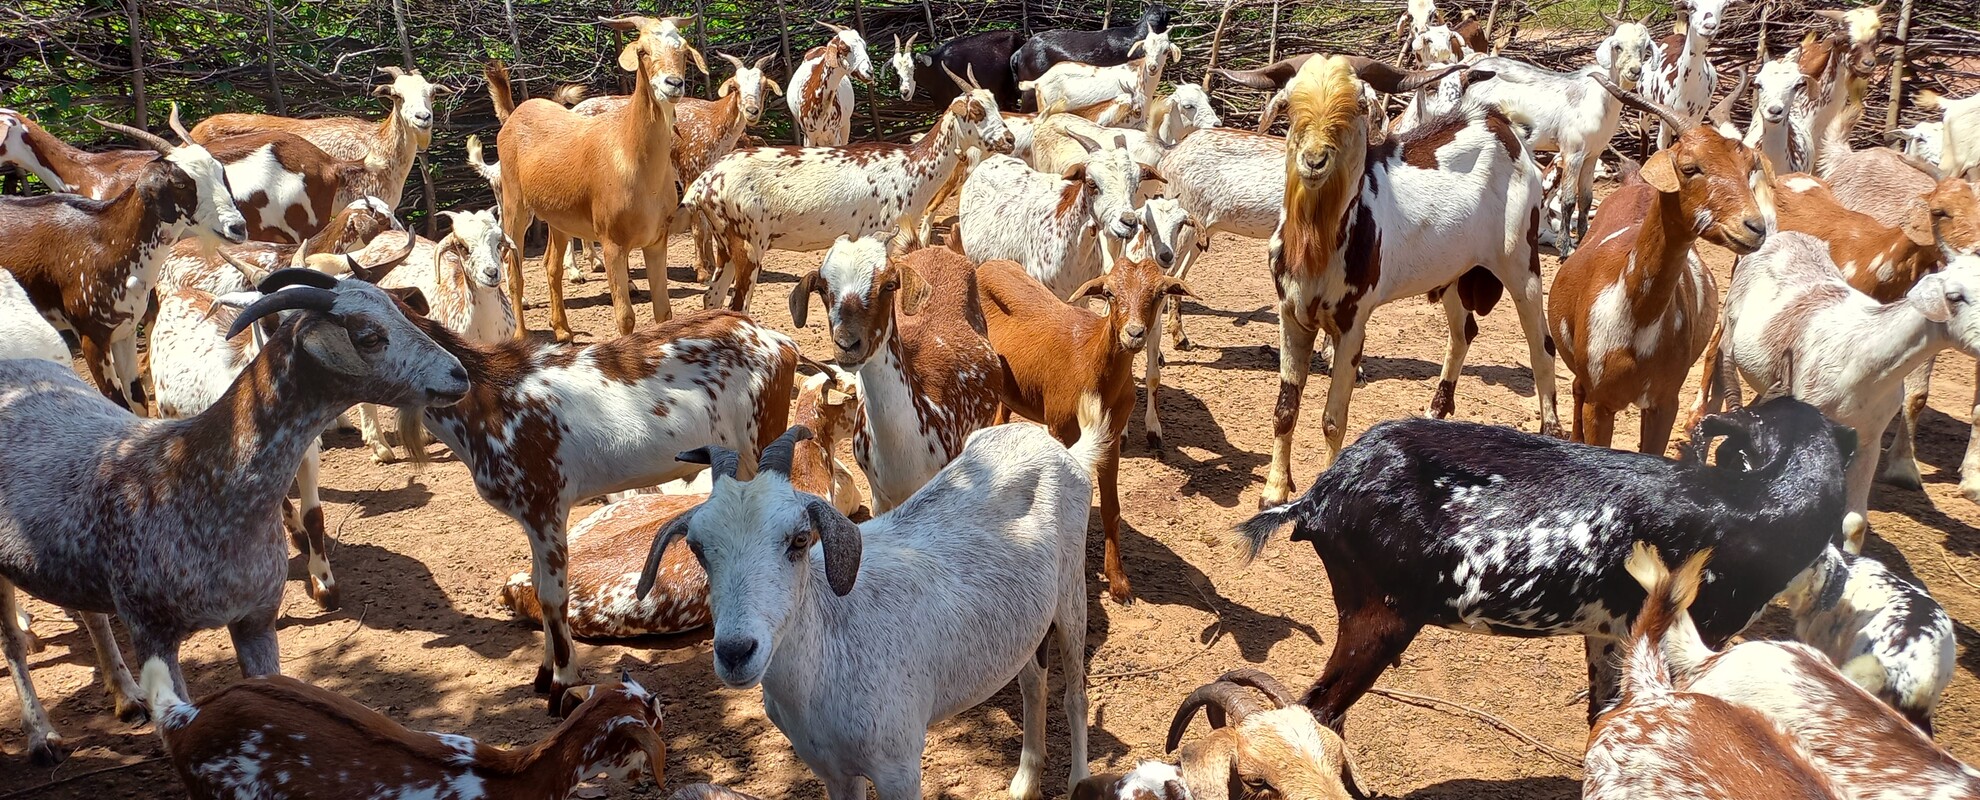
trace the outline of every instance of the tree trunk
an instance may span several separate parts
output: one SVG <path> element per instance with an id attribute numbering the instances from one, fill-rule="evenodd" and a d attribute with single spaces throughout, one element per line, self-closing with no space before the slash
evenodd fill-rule
<path id="1" fill-rule="evenodd" d="M 1208 89 L 1212 70 L 1217 66 L 1222 39 L 1236 0 L 1226 0 L 1218 19 L 1201 84 L 1203 88 Z"/>
<path id="2" fill-rule="evenodd" d="M 1277 59 L 1280 20 L 1282 7 L 1282 0 L 1274 0 L 1272 11 L 1270 35 L 1268 47 L 1267 63 L 1275 63 Z"/>
<path id="3" fill-rule="evenodd" d="M 277 44 L 275 30 L 275 12 L 273 0 L 265 0 L 265 11 L 264 37 L 267 50 L 266 57 L 271 99 L 271 107 L 275 114 L 286 116 L 286 110 L 277 62 Z"/>
<path id="4" fill-rule="evenodd" d="M 937 30 L 930 0 L 922 0 L 921 5 L 930 35 L 929 45 L 932 47 L 940 43 L 940 35 Z"/>
<path id="5" fill-rule="evenodd" d="M 130 77 L 132 92 L 133 126 L 142 129 L 148 129 L 148 103 L 145 78 L 145 41 L 142 11 L 142 0 L 125 0 L 130 57 Z"/>
<path id="6" fill-rule="evenodd" d="M 874 141 L 884 141 L 884 135 L 878 107 L 882 98 L 877 84 L 871 84 L 867 86 L 868 101 L 867 105 L 871 129 L 871 136 Z M 870 41 L 871 37 L 863 18 L 863 5 L 861 0 L 853 0 L 855 28 L 862 38 Z"/>
<path id="7" fill-rule="evenodd" d="M 1899 41 L 1899 51 L 1893 58 L 1891 64 L 1891 80 L 1885 126 L 1886 131 L 1898 128 L 1903 102 L 1904 92 L 1903 83 L 1908 45 L 1911 19 L 1913 10 L 1913 0 L 1903 0 L 1899 13 L 1896 36 Z"/>
<path id="8" fill-rule="evenodd" d="M 788 17 L 788 9 L 786 0 L 778 0 L 777 5 L 779 21 L 779 33 L 782 56 L 789 74 L 794 75 L 798 66 L 798 61 L 794 58 L 790 38 L 790 25 Z M 802 134 L 798 120 L 793 117 L 790 131 L 793 138 L 793 144 L 803 145 Z M 795 91 L 797 87 L 788 87 L 788 91 Z"/>
<path id="9" fill-rule="evenodd" d="M 416 166 L 422 180 L 426 234 L 429 238 L 437 235 L 437 194 L 426 154 L 422 153 L 418 156 Z M 408 70 L 417 70 L 406 22 L 404 0 L 392 0 L 392 8 L 404 66 Z"/>

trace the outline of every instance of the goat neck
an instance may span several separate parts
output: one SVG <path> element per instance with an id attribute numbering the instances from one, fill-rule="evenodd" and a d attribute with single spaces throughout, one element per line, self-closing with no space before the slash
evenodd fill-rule
<path id="1" fill-rule="evenodd" d="M 945 176 L 953 171 L 960 156 L 961 120 L 957 116 L 958 103 L 952 102 L 949 108 L 937 121 L 932 129 L 910 148 L 906 166 L 910 176 L 924 182 L 934 177 Z"/>
<path id="2" fill-rule="evenodd" d="M 182 463 L 166 463 L 179 478 L 194 482 L 213 480 L 212 492 L 230 492 L 243 497 L 277 498 L 287 492 L 305 452 L 325 428 L 358 399 L 347 390 L 348 382 L 329 375 L 298 347 L 294 335 L 273 335 L 221 397 L 198 415 L 162 425 L 160 452 L 184 454 Z"/>
<path id="3" fill-rule="evenodd" d="M 120 149 L 94 153 L 70 145 L 23 115 L 16 117 L 23 126 L 23 141 L 29 152 L 21 160 L 29 171 L 48 184 L 51 191 L 75 193 L 95 199 L 108 199 L 131 181 L 121 173 L 134 165 L 154 160 L 158 155 L 149 151 Z"/>
<path id="4" fill-rule="evenodd" d="M 631 163 L 623 164 L 621 168 L 634 169 L 650 164 L 671 164 L 675 133 L 676 110 L 674 104 L 656 99 L 653 92 L 653 68 L 647 59 L 641 57 L 637 73 L 636 84 L 629 102 L 619 109 L 619 129 L 621 152 L 631 157 Z"/>

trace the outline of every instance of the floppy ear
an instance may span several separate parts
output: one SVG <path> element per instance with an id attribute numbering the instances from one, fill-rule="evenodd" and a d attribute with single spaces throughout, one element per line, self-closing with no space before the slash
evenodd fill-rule
<path id="1" fill-rule="evenodd" d="M 1105 286 L 1106 275 L 1102 275 L 1089 280 L 1076 289 L 1067 299 L 1068 303 L 1076 304 L 1087 298 L 1103 296 L 1107 290 Z"/>
<path id="2" fill-rule="evenodd" d="M 640 42 L 636 39 L 623 48 L 618 59 L 619 68 L 628 72 L 637 72 L 639 65 L 639 58 L 638 49 Z"/>
<path id="3" fill-rule="evenodd" d="M 373 87 L 371 94 L 376 97 L 395 97 L 392 84 L 381 84 Z"/>
<path id="4" fill-rule="evenodd" d="M 932 294 L 932 290 L 915 269 L 904 264 L 898 264 L 894 267 L 900 280 L 896 302 L 901 312 L 908 316 L 918 315 Z"/>
<path id="5" fill-rule="evenodd" d="M 325 320 L 305 321 L 303 330 L 298 338 L 304 350 L 309 353 L 320 363 L 338 373 L 351 376 L 359 376 L 368 373 L 368 367 L 355 351 L 348 332 L 342 325 Z"/>
<path id="6" fill-rule="evenodd" d="M 1162 292 L 1167 295 L 1196 298 L 1197 297 L 1189 287 L 1180 280 L 1171 278 L 1164 278 Z"/>
<path id="7" fill-rule="evenodd" d="M 595 693 L 596 685 L 584 685 L 569 688 L 564 695 L 564 708 L 574 708 L 591 698 Z"/>
<path id="8" fill-rule="evenodd" d="M 815 270 L 800 278 L 790 295 L 789 307 L 794 326 L 800 328 L 805 327 L 808 314 L 810 295 L 815 292 L 823 297 L 824 282 L 819 271 Z"/>
<path id="9" fill-rule="evenodd" d="M 1146 40 L 1136 40 L 1130 47 L 1127 52 L 1128 58 L 1133 58 L 1138 51 L 1145 50 Z"/>
<path id="10" fill-rule="evenodd" d="M 1061 173 L 1061 180 L 1076 182 L 1083 182 L 1086 177 L 1086 164 L 1083 162 L 1079 162 L 1068 167 Z"/>
<path id="11" fill-rule="evenodd" d="M 1950 320 L 1952 312 L 1947 296 L 1947 288 L 1942 274 L 1928 274 L 1920 279 L 1907 294 L 1907 301 L 1928 320 L 1935 323 L 1944 323 Z"/>
<path id="12" fill-rule="evenodd" d="M 723 82 L 718 89 L 718 98 L 727 96 L 738 89 L 735 79 L 732 77 Z"/>
<path id="13" fill-rule="evenodd" d="M 386 292 L 394 297 L 412 311 L 423 317 L 430 316 L 430 306 L 428 300 L 420 289 L 416 287 L 396 287 L 394 288 L 384 288 Z"/>
<path id="14" fill-rule="evenodd" d="M 835 595 L 845 596 L 854 588 L 863 549 L 860 528 L 824 500 L 813 498 L 806 506 L 806 515 L 815 535 L 822 543 L 828 584 Z"/>
<path id="15" fill-rule="evenodd" d="M 1675 193 L 1681 188 L 1673 161 L 1673 157 L 1669 148 L 1655 153 L 1645 162 L 1640 173 L 1645 182 L 1661 193 Z"/>
<path id="16" fill-rule="evenodd" d="M 1166 184 L 1166 178 L 1154 167 L 1145 164 L 1140 166 L 1140 173 L 1139 180 L 1142 182 L 1153 182 Z"/>

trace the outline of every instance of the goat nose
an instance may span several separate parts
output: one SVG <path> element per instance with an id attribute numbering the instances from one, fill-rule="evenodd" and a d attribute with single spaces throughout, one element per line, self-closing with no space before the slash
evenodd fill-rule
<path id="1" fill-rule="evenodd" d="M 432 115 L 431 111 L 420 110 L 422 111 L 415 112 L 413 116 L 418 121 L 423 123 L 431 121 Z"/>
<path id="2" fill-rule="evenodd" d="M 850 352 L 857 351 L 861 343 L 861 339 L 856 336 L 834 336 L 834 342 L 840 350 Z"/>
<path id="3" fill-rule="evenodd" d="M 751 658 L 758 648 L 757 640 L 751 639 L 718 641 L 716 645 L 716 655 L 717 659 L 723 667 L 731 671 L 738 669 L 742 666 Z"/>
<path id="4" fill-rule="evenodd" d="M 668 87 L 676 88 L 684 86 L 686 82 L 684 78 L 676 76 L 668 76 L 662 80 Z"/>
<path id="5" fill-rule="evenodd" d="M 1124 327 L 1123 333 L 1131 339 L 1139 340 L 1145 335 L 1146 327 L 1138 323 L 1133 323 Z"/>
<path id="6" fill-rule="evenodd" d="M 1748 218 L 1743 221 L 1743 227 L 1755 236 L 1757 240 L 1764 240 L 1766 233 L 1766 228 L 1763 220 L 1754 216 L 1753 218 Z"/>
<path id="7" fill-rule="evenodd" d="M 451 380 L 456 381 L 464 384 L 468 382 L 469 378 L 468 374 L 462 366 L 456 366 L 449 370 L 448 377 Z"/>
<path id="8" fill-rule="evenodd" d="M 1309 154 L 1304 157 L 1304 161 L 1309 171 L 1317 172 L 1325 170 L 1330 160 L 1328 154 L 1324 153 Z"/>
<path id="9" fill-rule="evenodd" d="M 237 243 L 245 241 L 247 236 L 247 230 L 244 222 L 230 222 L 225 226 L 224 235 L 229 240 Z"/>

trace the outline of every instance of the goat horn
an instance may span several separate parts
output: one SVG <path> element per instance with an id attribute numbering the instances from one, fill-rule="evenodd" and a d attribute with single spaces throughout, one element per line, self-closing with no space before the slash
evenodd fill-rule
<path id="1" fill-rule="evenodd" d="M 328 289 L 310 285 L 292 285 L 288 288 L 266 294 L 242 310 L 228 330 L 226 338 L 230 339 L 242 332 L 260 318 L 285 310 L 310 310 L 327 313 L 332 309 L 337 298 L 336 293 Z M 334 282 L 334 278 L 314 271 L 291 268 L 279 271 L 262 282 L 264 287 L 280 278 L 284 272 L 307 272 L 321 276 Z"/>
<path id="2" fill-rule="evenodd" d="M 644 600 L 653 589 L 665 551 L 674 539 L 685 536 L 697 507 L 675 516 L 655 535 L 649 553 L 636 584 L 636 599 Z"/>
<path id="3" fill-rule="evenodd" d="M 759 461 L 759 473 L 766 471 L 789 477 L 792 467 L 794 446 L 799 442 L 813 439 L 815 434 L 805 425 L 794 425 L 765 448 Z"/>
<path id="4" fill-rule="evenodd" d="M 833 31 L 836 33 L 848 31 L 846 27 L 834 24 L 824 20 L 818 20 L 816 23 Z"/>
<path id="5" fill-rule="evenodd" d="M 377 71 L 395 78 L 404 76 L 406 73 L 402 68 L 394 66 L 386 65 L 377 67 Z"/>
<path id="6" fill-rule="evenodd" d="M 722 51 L 715 51 L 716 56 L 731 63 L 736 69 L 739 72 L 745 69 L 746 65 L 741 59 Z"/>
<path id="7" fill-rule="evenodd" d="M 1301 54 L 1261 67 L 1249 70 L 1231 70 L 1219 68 L 1210 71 L 1238 84 L 1257 89 L 1276 89 L 1283 88 L 1313 54 Z"/>
<path id="8" fill-rule="evenodd" d="M 759 57 L 753 64 L 752 69 L 761 70 L 765 65 L 776 57 L 776 53 L 772 53 Z"/>
<path id="9" fill-rule="evenodd" d="M 270 271 L 256 265 L 250 264 L 235 257 L 224 247 L 216 247 L 215 251 L 222 260 L 244 275 L 252 283 L 258 283 L 269 276 Z"/>
<path id="10" fill-rule="evenodd" d="M 966 64 L 965 69 L 965 76 L 968 81 L 969 88 L 973 90 L 977 90 L 982 88 L 974 73 L 973 64 Z"/>
<path id="11" fill-rule="evenodd" d="M 256 285 L 256 291 L 266 295 L 271 295 L 285 288 L 296 286 L 312 287 L 327 290 L 334 290 L 338 285 L 339 281 L 336 277 L 314 270 L 290 267 L 274 271 Z"/>
<path id="12" fill-rule="evenodd" d="M 170 111 L 168 119 L 169 128 L 181 137 L 182 144 L 192 144 L 192 139 L 181 121 L 179 104 L 173 100 L 170 104 Z"/>
<path id="13" fill-rule="evenodd" d="M 403 248 L 393 256 L 377 264 L 366 267 L 359 264 L 353 256 L 351 260 L 352 277 L 377 285 L 395 269 L 406 261 L 415 249 L 418 237 L 410 232 L 406 232 L 406 242 Z M 435 245 L 435 258 L 437 262 L 442 247 Z M 454 238 L 453 234 L 449 233 L 447 238 Z M 440 274 L 436 268 L 435 275 Z"/>
<path id="14" fill-rule="evenodd" d="M 1621 88 L 1605 75 L 1596 72 L 1590 76 L 1607 91 L 1625 104 L 1661 118 L 1672 127 L 1674 131 L 1683 131 L 1692 127 L 1692 123 L 1681 115 L 1665 106 L 1642 97 L 1636 93 Z"/>
<path id="15" fill-rule="evenodd" d="M 722 446 L 710 445 L 677 454 L 676 460 L 683 463 L 704 464 L 708 465 L 714 477 L 736 479 L 740 465 L 740 457 L 736 451 Z"/>
<path id="16" fill-rule="evenodd" d="M 123 134 L 155 150 L 163 155 L 170 155 L 176 147 L 164 139 L 139 128 L 106 121 L 92 116 L 91 121 L 109 130 Z"/>
<path id="17" fill-rule="evenodd" d="M 1230 724 L 1237 724 L 1251 714 L 1264 710 L 1259 703 L 1238 685 L 1220 680 L 1197 688 L 1183 700 L 1172 720 L 1165 746 L 1165 752 L 1173 752 L 1180 743 L 1181 738 L 1198 709 L 1209 706 L 1207 713 L 1213 728 L 1222 727 L 1227 721 L 1219 718 L 1228 715 Z"/>
<path id="18" fill-rule="evenodd" d="M 967 81 L 963 77 L 958 75 L 952 70 L 948 66 L 944 61 L 940 65 L 943 71 L 958 88 L 968 91 L 969 85 Z"/>
<path id="19" fill-rule="evenodd" d="M 1342 56 L 1348 60 L 1358 78 L 1383 94 L 1405 94 L 1437 81 L 1454 71 L 1465 68 L 1463 64 L 1453 65 L 1437 70 L 1403 71 L 1377 60 L 1355 56 Z"/>
<path id="20" fill-rule="evenodd" d="M 1280 709 L 1294 704 L 1296 700 L 1290 691 L 1272 675 L 1261 670 L 1247 667 L 1228 671 L 1218 678 L 1218 682 L 1226 682 L 1255 689 L 1266 695 Z"/>
<path id="21" fill-rule="evenodd" d="M 1750 85 L 1751 75 L 1749 69 L 1741 66 L 1735 88 L 1709 111 L 1707 118 L 1716 124 L 1729 123 L 1735 105 L 1738 100 L 1745 92 Z"/>

